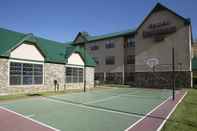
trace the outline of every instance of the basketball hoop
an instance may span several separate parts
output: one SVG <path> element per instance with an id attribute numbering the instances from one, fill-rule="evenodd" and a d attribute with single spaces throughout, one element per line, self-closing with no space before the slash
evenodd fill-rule
<path id="1" fill-rule="evenodd" d="M 146 60 L 146 64 L 151 68 L 152 68 L 159 64 L 159 60 L 156 58 L 150 58 Z"/>

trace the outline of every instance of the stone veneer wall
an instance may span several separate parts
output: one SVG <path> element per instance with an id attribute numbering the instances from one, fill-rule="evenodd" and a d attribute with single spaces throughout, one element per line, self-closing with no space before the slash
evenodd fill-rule
<path id="1" fill-rule="evenodd" d="M 8 63 L 9 65 L 8 59 L 0 59 L 0 95 L 9 95 L 14 94 L 29 93 L 37 92 L 39 91 L 46 90 L 46 88 L 42 88 L 44 87 L 42 85 L 36 86 L 35 85 L 29 86 L 9 86 L 8 72 L 9 68 L 8 70 Z"/>
<path id="2" fill-rule="evenodd" d="M 136 86 L 140 87 L 157 88 L 171 88 L 172 86 L 172 72 L 136 72 L 135 75 L 135 82 L 134 82 Z M 187 71 L 186 72 L 182 71 L 183 72 L 178 71 L 180 72 L 175 72 L 175 78 L 176 88 L 180 88 L 191 87 L 191 72 Z"/>
<path id="3" fill-rule="evenodd" d="M 6 89 L 7 91 L 8 81 L 8 59 L 4 59 L 0 58 L 0 94 L 3 93 L 5 93 Z"/>
<path id="4" fill-rule="evenodd" d="M 9 86 L 8 83 L 8 60 L 6 59 L 0 59 L 0 95 L 14 94 L 29 93 L 35 93 L 45 91 L 54 91 L 54 82 L 52 82 L 56 79 L 58 82 L 60 86 L 60 90 L 62 90 L 64 86 L 64 79 L 65 65 L 56 64 L 46 63 L 44 65 L 44 83 L 43 85 L 39 85 L 17 86 Z"/>
<path id="5" fill-rule="evenodd" d="M 57 80 L 59 84 L 59 90 L 64 90 L 64 88 L 69 89 L 83 89 L 84 84 L 82 83 L 71 83 L 65 84 L 65 66 L 66 65 L 62 64 L 44 63 L 44 83 L 43 85 L 39 85 L 17 86 L 9 86 L 8 79 L 8 59 L 0 59 L 0 95 L 16 94 L 27 93 L 35 93 L 45 91 L 54 91 L 54 80 Z M 86 78 L 87 82 L 86 87 L 89 88 L 93 88 L 94 86 L 94 68 L 90 67 L 87 67 L 86 70 Z"/>
<path id="6" fill-rule="evenodd" d="M 49 63 L 45 63 L 44 69 L 45 71 L 45 75 L 44 73 L 45 78 L 44 83 L 45 83 L 45 87 L 49 89 L 47 90 L 54 90 L 54 80 L 57 80 L 59 85 L 59 89 L 62 90 L 64 89 L 65 77 L 65 65 L 63 64 L 57 64 Z"/>
<path id="7" fill-rule="evenodd" d="M 87 88 L 93 88 L 94 86 L 94 76 L 95 68 L 93 67 L 86 67 L 86 80 Z"/>

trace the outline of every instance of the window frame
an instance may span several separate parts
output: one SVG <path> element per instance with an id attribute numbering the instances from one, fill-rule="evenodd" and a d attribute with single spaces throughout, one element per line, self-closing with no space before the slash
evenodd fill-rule
<path id="1" fill-rule="evenodd" d="M 131 64 L 134 65 L 135 63 L 135 55 L 128 55 L 127 57 L 126 64 L 131 65 Z"/>
<path id="2" fill-rule="evenodd" d="M 82 66 L 72 66 L 66 65 L 65 68 L 65 81 L 64 79 L 65 84 L 77 84 L 84 83 L 84 67 Z M 68 81 L 67 77 L 68 79 L 67 72 L 67 68 L 71 68 L 71 71 L 70 80 L 68 83 Z M 73 75 L 73 69 L 76 69 L 76 72 L 75 72 L 77 75 L 77 77 Z M 74 77 L 76 80 L 77 81 L 74 81 Z M 81 74 L 83 75 L 80 75 Z"/>
<path id="3" fill-rule="evenodd" d="M 91 51 L 95 51 L 99 50 L 99 46 L 97 45 L 94 45 L 90 46 L 90 48 Z"/>
<path id="4" fill-rule="evenodd" d="M 136 44 L 136 42 L 135 37 L 126 37 L 125 39 L 125 43 L 124 48 L 135 48 Z"/>
<path id="5" fill-rule="evenodd" d="M 7 83 L 9 87 L 26 87 L 39 86 L 43 86 L 44 84 L 45 77 L 44 72 L 45 71 L 44 66 L 44 62 L 37 62 L 31 61 L 17 60 L 11 59 L 13 60 L 9 60 L 8 63 L 8 76 L 7 74 L 8 78 L 8 82 Z M 23 73 L 23 64 L 39 65 L 42 66 L 42 71 L 40 76 L 39 74 L 39 76 L 43 78 L 42 79 L 41 83 L 35 84 L 36 82 L 33 80 L 35 79 L 34 76 L 34 68 L 32 68 L 32 83 L 30 84 L 23 84 L 23 78 L 24 80 Z M 21 75 L 19 76 L 20 78 L 20 84 L 11 84 L 11 76 L 12 78 L 11 73 L 11 63 L 20 63 L 22 67 L 21 68 Z M 38 74 L 37 76 L 38 78 Z"/>
<path id="6" fill-rule="evenodd" d="M 104 72 L 94 72 L 95 78 L 94 76 L 94 80 L 97 80 L 101 82 L 104 82 Z"/>
<path id="7" fill-rule="evenodd" d="M 110 49 L 115 48 L 115 42 L 114 44 L 113 40 L 109 40 L 107 41 L 106 41 L 105 45 L 105 49 Z"/>

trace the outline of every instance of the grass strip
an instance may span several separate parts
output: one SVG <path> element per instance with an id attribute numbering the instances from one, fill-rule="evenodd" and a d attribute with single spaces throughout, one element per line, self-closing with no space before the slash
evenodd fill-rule
<path id="1" fill-rule="evenodd" d="M 197 89 L 189 89 L 188 92 L 187 96 L 185 97 L 181 103 L 180 103 L 175 111 L 166 123 L 161 131 L 197 131 Z"/>

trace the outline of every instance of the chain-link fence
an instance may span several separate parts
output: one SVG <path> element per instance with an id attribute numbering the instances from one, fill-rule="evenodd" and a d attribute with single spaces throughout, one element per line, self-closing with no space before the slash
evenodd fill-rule
<path id="1" fill-rule="evenodd" d="M 178 88 L 189 87 L 191 86 L 191 80 L 192 78 L 190 69 L 189 65 L 178 64 L 174 65 L 174 71 L 172 64 L 158 64 L 153 66 L 145 65 L 140 65 L 132 64 L 134 65 L 129 64 L 131 65 L 126 65 L 124 68 L 124 72 L 96 72 L 95 75 L 96 85 L 101 84 L 127 84 L 131 86 L 132 87 L 138 87 L 157 88 L 171 88 L 173 83 L 175 82 L 175 86 Z"/>

